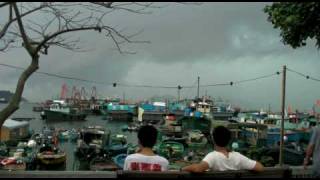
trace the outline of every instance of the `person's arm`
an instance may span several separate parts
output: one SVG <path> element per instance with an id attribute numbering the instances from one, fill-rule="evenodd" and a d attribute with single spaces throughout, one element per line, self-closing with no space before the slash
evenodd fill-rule
<path id="1" fill-rule="evenodd" d="M 183 168 L 182 167 L 182 171 L 186 171 L 190 172 L 197 173 L 203 172 L 209 169 L 209 166 L 207 162 L 203 161 L 202 161 L 199 163 L 190 165 Z"/>
<path id="2" fill-rule="evenodd" d="M 252 170 L 253 171 L 260 172 L 264 171 L 264 167 L 260 162 L 253 160 L 252 160 L 249 158 L 239 153 L 238 156 L 240 159 L 240 169 Z"/>
<path id="3" fill-rule="evenodd" d="M 317 130 L 318 129 L 313 129 L 311 139 L 310 137 L 310 141 L 306 150 L 306 156 L 303 163 L 304 168 L 306 169 L 310 159 L 313 153 L 314 145 L 315 144 L 317 135 L 316 136 Z"/>
<path id="4" fill-rule="evenodd" d="M 260 172 L 264 171 L 264 167 L 260 162 L 256 161 L 256 163 L 253 169 L 251 170 L 255 171 Z"/>
<path id="5" fill-rule="evenodd" d="M 306 169 L 310 159 L 313 153 L 314 145 L 315 144 L 309 144 L 306 150 L 306 156 L 304 160 L 303 167 L 304 165 L 304 169 Z"/>

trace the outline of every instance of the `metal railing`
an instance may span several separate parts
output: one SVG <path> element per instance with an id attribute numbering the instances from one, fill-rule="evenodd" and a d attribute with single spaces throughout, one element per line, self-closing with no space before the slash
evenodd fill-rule
<path id="1" fill-rule="evenodd" d="M 273 178 L 289 178 L 293 176 L 293 175 L 299 177 L 300 171 L 294 170 L 295 174 L 292 169 L 288 167 L 274 167 L 270 168 L 265 168 L 265 171 L 259 173 L 245 170 L 233 171 L 208 172 L 202 173 L 193 173 L 177 171 L 155 172 L 149 172 L 127 171 L 121 171 L 123 170 L 115 171 L 0 171 L 0 178 L 266 178 L 264 177 Z"/>

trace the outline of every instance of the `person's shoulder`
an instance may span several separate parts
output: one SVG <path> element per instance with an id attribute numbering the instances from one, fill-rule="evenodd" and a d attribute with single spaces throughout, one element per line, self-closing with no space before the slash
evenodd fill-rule
<path id="1" fill-rule="evenodd" d="M 230 151 L 232 152 L 228 153 L 235 157 L 246 157 L 246 156 L 240 153 L 235 151 Z"/>
<path id="2" fill-rule="evenodd" d="M 169 162 L 166 158 L 159 155 L 157 155 L 156 158 L 157 158 L 161 161 L 166 162 L 164 163 L 169 163 Z"/>
<path id="3" fill-rule="evenodd" d="M 126 160 L 133 159 L 134 159 L 140 156 L 138 153 L 133 153 L 135 154 L 131 154 L 126 157 Z"/>
<path id="4" fill-rule="evenodd" d="M 239 159 L 248 161 L 246 160 L 252 160 L 252 159 L 238 152 L 234 151 L 232 151 L 231 154 L 233 157 Z M 253 161 L 255 161 L 254 159 Z"/>
<path id="5" fill-rule="evenodd" d="M 216 151 L 212 151 L 210 152 L 205 156 L 217 156 L 218 154 L 218 152 Z"/>

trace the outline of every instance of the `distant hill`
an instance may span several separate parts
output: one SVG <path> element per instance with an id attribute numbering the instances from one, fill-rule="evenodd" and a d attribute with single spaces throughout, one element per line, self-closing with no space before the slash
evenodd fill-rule
<path id="1" fill-rule="evenodd" d="M 10 100 L 13 95 L 14 94 L 9 91 L 4 90 L 0 90 L 0 103 L 6 103 Z M 21 100 L 22 101 L 27 102 L 27 99 L 26 99 L 22 97 Z"/>

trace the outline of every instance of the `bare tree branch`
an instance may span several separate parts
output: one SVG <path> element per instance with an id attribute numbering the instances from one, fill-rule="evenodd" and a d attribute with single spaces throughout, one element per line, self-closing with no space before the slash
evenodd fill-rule
<path id="1" fill-rule="evenodd" d="M 123 43 L 149 43 L 149 41 L 141 41 L 133 40 L 133 37 L 139 35 L 142 31 L 131 34 L 126 33 L 120 28 L 110 25 L 104 25 L 105 21 L 106 15 L 117 10 L 140 14 L 148 14 L 152 12 L 146 10 L 152 8 L 162 8 L 159 6 L 152 5 L 155 3 L 133 2 L 91 2 L 87 3 L 81 2 L 74 3 L 56 2 L 43 2 L 39 5 L 38 3 L 28 3 L 30 4 L 11 2 L 0 3 L 0 8 L 9 7 L 8 19 L 5 19 L 4 25 L 0 30 L 0 52 L 20 43 L 29 54 L 31 58 L 31 62 L 27 68 L 19 78 L 13 98 L 10 100 L 9 105 L 0 111 L 0 127 L 8 117 L 19 108 L 19 104 L 25 84 L 29 77 L 38 69 L 40 54 L 48 54 L 50 47 L 55 46 L 74 51 L 79 51 L 80 38 L 74 39 L 74 32 L 93 31 L 97 31 L 106 37 L 111 39 L 117 51 L 123 54 L 136 54 L 133 52 L 123 50 Z M 30 16 L 35 12 L 41 15 L 36 17 Z"/>
<path id="2" fill-rule="evenodd" d="M 10 4 L 9 2 L 4 2 L 6 3 L 1 3 L 0 5 L 0 9 L 1 8 Z"/>
<path id="3" fill-rule="evenodd" d="M 2 29 L 0 31 L 0 39 L 3 38 L 3 37 L 11 24 L 17 20 L 17 18 L 13 18 L 15 19 L 12 19 L 6 23 Z M 20 15 L 21 18 L 28 15 L 41 9 L 45 7 L 46 6 L 40 6 L 34 9 L 24 13 Z M 11 7 L 10 10 L 11 12 Z"/>
<path id="4" fill-rule="evenodd" d="M 17 3 L 13 3 L 13 8 L 15 12 L 19 28 L 20 32 L 21 35 L 24 43 L 24 45 L 26 48 L 26 49 L 30 55 L 30 56 L 34 56 L 34 52 L 35 53 L 30 43 L 27 35 L 24 28 L 21 18 L 18 8 L 16 4 Z"/>

